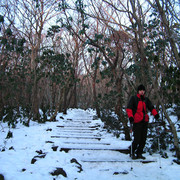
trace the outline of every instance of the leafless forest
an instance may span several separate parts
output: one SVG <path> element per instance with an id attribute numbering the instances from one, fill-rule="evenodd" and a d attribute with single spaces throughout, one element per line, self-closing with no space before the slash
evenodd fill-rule
<path id="1" fill-rule="evenodd" d="M 177 136 L 177 131 L 166 109 L 174 106 L 174 112 L 179 118 L 180 114 L 180 70 L 180 6 L 178 0 L 60 0 L 1 0 L 0 5 L 0 121 L 6 121 L 13 126 L 19 120 L 28 126 L 30 121 L 34 120 L 41 123 L 47 121 L 54 121 L 58 112 L 66 113 L 68 108 L 93 108 L 97 111 L 97 116 L 105 119 L 113 128 L 113 123 L 110 119 L 109 112 L 115 112 L 118 120 L 114 126 L 117 128 L 121 125 L 125 134 L 125 138 L 129 140 L 128 120 L 124 110 L 130 96 L 136 93 L 137 84 L 143 83 L 146 87 L 146 95 L 150 97 L 152 101 L 159 111 L 163 119 L 167 121 L 173 136 L 175 149 L 178 157 L 180 157 L 179 140 Z"/>

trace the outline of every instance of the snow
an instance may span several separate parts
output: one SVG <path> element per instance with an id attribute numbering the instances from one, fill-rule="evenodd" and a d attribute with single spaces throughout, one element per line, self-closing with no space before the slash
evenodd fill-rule
<path id="1" fill-rule="evenodd" d="M 59 114 L 58 113 L 56 122 L 47 122 L 43 124 L 39 124 L 31 121 L 30 127 L 23 126 L 22 124 L 18 124 L 15 129 L 9 129 L 6 123 L 1 123 L 0 130 L 0 174 L 4 174 L 5 180 L 50 180 L 54 179 L 85 180 L 108 180 L 115 180 L 119 179 L 128 180 L 153 180 L 159 179 L 168 180 L 176 180 L 180 179 L 179 165 L 173 162 L 174 156 L 168 151 L 169 159 L 160 158 L 159 154 L 154 154 L 151 156 L 147 153 L 144 154 L 147 160 L 153 160 L 154 162 L 145 164 L 137 161 L 138 160 L 131 161 L 129 155 L 116 151 L 116 149 L 126 149 L 132 142 L 118 139 L 104 129 L 103 130 L 104 123 L 99 119 L 92 120 L 96 113 L 90 109 L 86 110 L 78 109 L 69 109 L 67 115 Z M 57 169 L 55 168 L 61 168 L 67 173 L 67 178 L 62 175 L 52 176 L 51 173 Z M 6 137 L 9 130 L 13 133 L 13 137 L 8 139 Z M 67 152 L 59 150 L 62 148 L 76 148 Z M 58 146 L 57 150 L 53 151 L 52 146 Z M 34 157 L 40 155 L 44 155 L 44 158 Z M 72 162 L 72 159 L 76 159 L 78 163 Z M 32 163 L 33 158 L 38 160 Z"/>

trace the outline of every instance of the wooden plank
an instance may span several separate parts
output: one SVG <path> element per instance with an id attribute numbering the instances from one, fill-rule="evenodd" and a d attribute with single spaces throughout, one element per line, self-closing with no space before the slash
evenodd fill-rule
<path id="1" fill-rule="evenodd" d="M 84 128 L 82 127 L 87 128 L 89 127 L 90 128 L 96 128 L 100 126 L 76 126 L 78 125 L 71 126 L 73 125 L 68 126 L 60 125 L 55 126 L 58 127 L 63 127 L 61 128 L 68 127 L 77 127 Z"/>
<path id="2" fill-rule="evenodd" d="M 56 127 L 69 129 L 72 128 L 74 129 L 72 130 L 77 130 L 75 129 L 80 130 L 99 130 L 99 127 L 97 126 L 58 126 L 60 125 L 56 126 Z"/>
<path id="3" fill-rule="evenodd" d="M 137 159 L 139 160 L 81 160 L 82 162 L 95 163 L 116 163 L 120 162 L 118 163 L 131 162 L 137 162 L 147 164 L 145 163 L 150 163 L 157 162 L 157 160 L 143 160 Z"/>
<path id="4" fill-rule="evenodd" d="M 63 151 L 68 152 L 72 150 L 82 150 L 97 151 L 101 151 L 99 150 L 104 151 L 119 151 L 117 152 L 128 154 L 129 153 L 129 149 L 122 149 L 108 148 L 94 148 L 80 147 L 71 147 L 73 148 L 67 147 L 69 148 L 63 147 L 65 148 L 61 148 L 60 151 Z"/>
<path id="5" fill-rule="evenodd" d="M 112 145 L 109 143 L 104 143 L 96 142 L 98 143 L 94 142 L 64 142 L 62 143 L 69 144 L 86 144 L 86 145 L 90 144 L 93 145 L 91 144 L 98 145 Z"/>
<path id="6" fill-rule="evenodd" d="M 65 136 L 51 136 L 51 138 L 69 138 L 82 139 L 95 139 L 100 141 L 102 138 L 100 137 L 87 137 L 81 136 L 77 137 L 73 136 L 75 137 Z"/>
<path id="7" fill-rule="evenodd" d="M 87 133 L 88 134 L 92 134 L 94 132 L 90 131 L 82 131 L 84 132 L 77 130 L 73 131 L 75 130 L 62 130 L 59 132 L 66 132 L 67 134 L 67 132 L 71 133 L 75 133 L 86 134 Z"/>
<path id="8" fill-rule="evenodd" d="M 70 133 L 65 132 L 67 133 L 63 132 L 61 132 L 57 134 L 59 135 L 57 136 L 69 137 L 70 138 L 75 137 L 76 139 L 76 137 L 78 138 L 83 137 L 94 138 L 98 137 L 97 138 L 101 137 L 98 135 L 90 134 L 86 133 L 88 134 L 84 133 L 83 134 L 81 133 L 74 133 L 68 132 Z"/>

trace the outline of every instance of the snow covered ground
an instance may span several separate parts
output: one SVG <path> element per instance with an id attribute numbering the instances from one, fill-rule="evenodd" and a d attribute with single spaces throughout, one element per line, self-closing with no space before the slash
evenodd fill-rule
<path id="1" fill-rule="evenodd" d="M 172 154 L 169 152 L 169 158 L 167 159 L 160 158 L 159 154 L 153 154 L 151 157 L 148 153 L 144 154 L 147 160 L 151 160 L 155 162 L 145 164 L 137 161 L 131 161 L 129 155 L 115 150 L 120 149 L 127 149 L 131 142 L 118 139 L 111 134 L 107 133 L 105 129 L 103 129 L 103 124 L 100 119 L 92 120 L 95 114 L 93 110 L 69 109 L 67 115 L 58 114 L 56 122 L 47 122 L 44 124 L 39 124 L 31 121 L 30 127 L 26 127 L 20 124 L 19 123 L 15 129 L 9 129 L 7 124 L 1 123 L 0 130 L 0 174 L 4 174 L 5 180 L 51 180 L 55 179 L 84 180 L 127 180 L 162 180 L 176 180 L 180 179 L 180 166 L 173 162 Z M 6 137 L 9 130 L 12 132 L 13 137 L 8 139 Z M 56 169 L 62 172 L 62 174 L 54 175 Z"/>

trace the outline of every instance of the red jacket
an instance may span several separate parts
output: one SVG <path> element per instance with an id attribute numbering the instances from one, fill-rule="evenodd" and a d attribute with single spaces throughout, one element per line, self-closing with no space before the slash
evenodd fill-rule
<path id="1" fill-rule="evenodd" d="M 129 118 L 132 117 L 134 118 L 134 123 L 138 123 L 144 120 L 146 122 L 150 121 L 149 120 L 149 117 L 147 113 L 147 109 L 151 111 L 151 113 L 155 116 L 157 114 L 158 114 L 151 102 L 148 98 L 143 96 L 142 98 L 140 95 L 140 94 L 135 95 L 137 96 L 132 96 L 128 104 L 126 111 Z"/>

